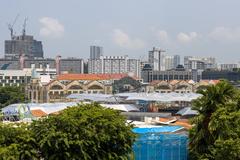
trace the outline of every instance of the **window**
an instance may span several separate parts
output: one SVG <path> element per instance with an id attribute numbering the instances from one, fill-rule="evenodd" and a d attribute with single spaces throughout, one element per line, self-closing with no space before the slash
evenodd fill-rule
<path id="1" fill-rule="evenodd" d="M 16 80 L 17 78 L 17 76 L 14 76 L 11 78 Z"/>
<path id="2" fill-rule="evenodd" d="M 5 76 L 5 79 L 10 79 L 10 76 Z"/>

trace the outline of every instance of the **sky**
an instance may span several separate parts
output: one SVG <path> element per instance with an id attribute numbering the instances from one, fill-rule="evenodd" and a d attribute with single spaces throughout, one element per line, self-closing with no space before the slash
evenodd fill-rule
<path id="1" fill-rule="evenodd" d="M 37 0 L 0 0 L 0 57 L 4 56 L 4 40 L 10 39 L 10 33 L 7 27 L 7 23 L 12 23 L 19 13 L 19 17 L 14 26 L 15 34 L 20 34 L 23 26 L 24 18 L 28 17 L 26 29 L 27 34 L 34 35 L 35 39 L 42 41 L 45 57 L 54 57 L 57 55 L 62 55 L 62 57 L 75 57 L 89 59 L 90 45 L 98 45 L 104 47 L 104 55 L 127 55 L 132 58 L 136 58 L 147 59 L 148 53 L 154 46 L 166 50 L 167 54 L 172 55 L 179 54 L 183 60 L 183 56 L 191 56 L 206 57 L 210 56 L 215 57 L 219 63 L 236 63 L 240 61 L 240 12 L 239 8 L 240 4 L 240 0 L 203 0 L 199 1 L 193 0 Z"/>

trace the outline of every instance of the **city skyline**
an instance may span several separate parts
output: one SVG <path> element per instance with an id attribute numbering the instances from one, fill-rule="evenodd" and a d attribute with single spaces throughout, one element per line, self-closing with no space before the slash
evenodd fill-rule
<path id="1" fill-rule="evenodd" d="M 157 1 L 116 1 L 112 2 L 106 0 L 100 1 L 61 1 L 61 2 L 54 0 L 50 2 L 45 0 L 39 1 L 22 0 L 22 1 L 13 0 L 11 1 L 2 1 L 0 7 L 0 42 L 0 57 L 4 57 L 4 40 L 10 39 L 10 34 L 5 23 L 12 23 L 17 14 L 21 14 L 20 15 L 14 27 L 18 35 L 22 29 L 24 18 L 28 17 L 26 33 L 34 36 L 37 40 L 42 41 L 45 57 L 55 57 L 58 53 L 65 57 L 77 57 L 87 59 L 89 56 L 89 46 L 94 45 L 102 46 L 104 49 L 104 55 L 128 55 L 132 58 L 147 58 L 148 51 L 154 47 L 159 47 L 167 51 L 166 53 L 170 55 L 190 56 L 209 57 L 209 56 L 216 57 L 217 61 L 221 63 L 237 63 L 240 59 L 239 53 L 240 47 L 238 44 L 240 41 L 240 23 L 236 20 L 240 13 L 238 9 L 240 2 L 236 0 L 230 2 L 226 0 L 218 1 L 210 1 L 193 2 L 189 0 L 185 0 L 173 3 L 165 0 Z"/>

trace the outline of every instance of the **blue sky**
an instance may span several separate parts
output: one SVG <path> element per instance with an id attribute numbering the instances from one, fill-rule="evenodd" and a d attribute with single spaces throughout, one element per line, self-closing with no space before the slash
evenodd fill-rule
<path id="1" fill-rule="evenodd" d="M 55 57 L 58 53 L 65 57 L 74 57 L 89 58 L 89 45 L 99 45 L 104 46 L 104 55 L 128 55 L 134 58 L 147 58 L 148 51 L 154 46 L 162 48 L 166 50 L 169 55 L 173 54 L 199 56 L 215 56 L 220 63 L 234 63 L 240 61 L 240 20 L 239 22 L 240 12 L 239 8 L 240 4 L 240 0 L 203 0 L 199 1 L 189 0 L 83 0 L 0 0 L 0 55 L 2 58 L 4 51 L 4 40 L 11 38 L 6 23 L 13 21 L 17 14 L 21 14 L 14 28 L 17 33 L 21 32 L 24 17 L 28 17 L 27 28 L 27 33 L 35 36 L 35 38 L 42 41 L 44 46 L 45 57 Z"/>

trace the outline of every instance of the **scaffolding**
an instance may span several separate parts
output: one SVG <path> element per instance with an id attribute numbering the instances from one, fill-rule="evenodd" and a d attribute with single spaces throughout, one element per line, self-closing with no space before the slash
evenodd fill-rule
<path id="1" fill-rule="evenodd" d="M 138 137 L 133 147 L 134 153 L 134 159 L 137 160 L 187 160 L 188 158 L 188 149 L 187 151 L 188 145 L 188 139 L 187 135 L 174 133 L 165 133 L 161 132 L 161 133 L 157 132 L 156 133 L 154 129 L 154 132 L 149 132 L 143 133 L 145 132 L 138 133 Z"/>

